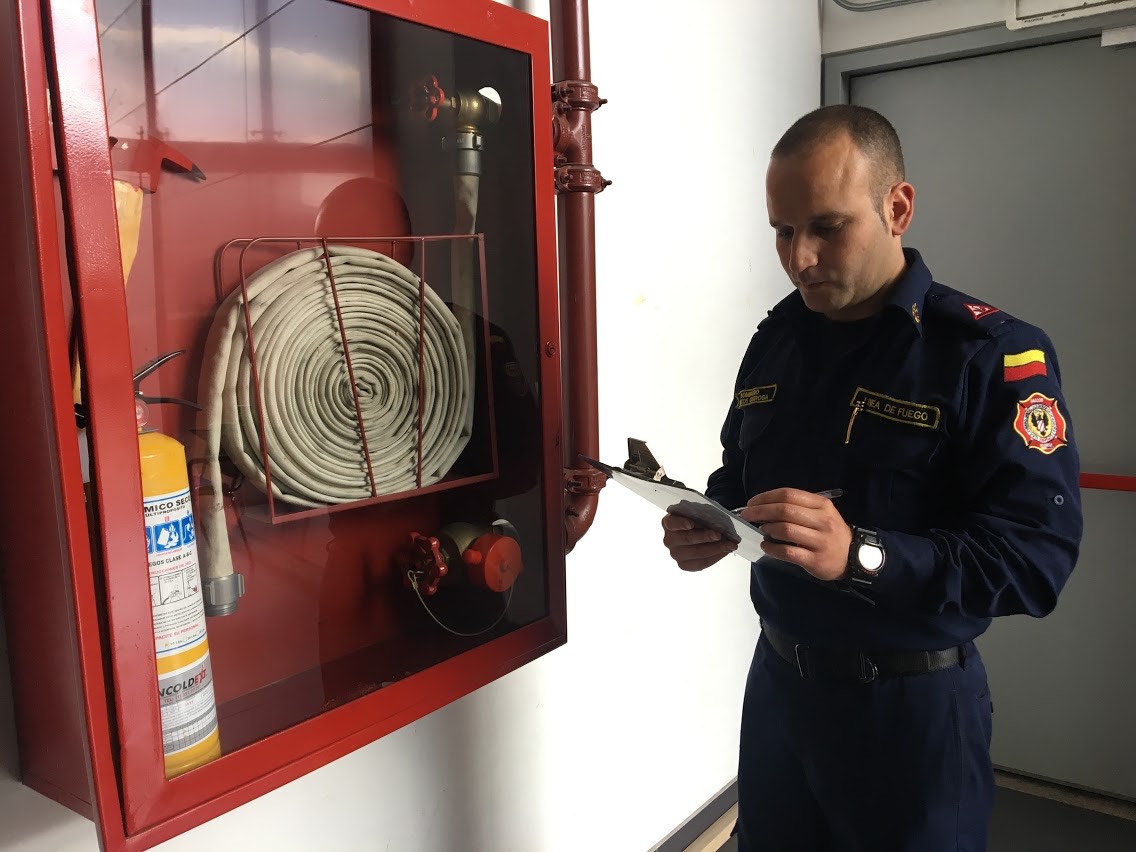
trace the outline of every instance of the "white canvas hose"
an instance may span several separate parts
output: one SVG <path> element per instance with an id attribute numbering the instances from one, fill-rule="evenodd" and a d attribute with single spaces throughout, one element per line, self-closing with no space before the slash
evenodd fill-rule
<path id="1" fill-rule="evenodd" d="M 474 260 L 477 255 L 477 243 L 471 240 L 453 240 L 451 244 L 451 271 L 453 311 L 461 326 L 466 347 L 467 363 L 472 376 L 476 368 L 476 330 L 477 314 L 473 308 L 480 303 L 475 286 Z M 479 186 L 479 176 L 475 174 L 459 174 L 454 177 L 455 207 L 454 234 L 474 234 L 476 230 Z"/>
<path id="2" fill-rule="evenodd" d="M 310 507 L 367 499 L 372 493 L 333 297 L 321 247 L 293 252 L 260 270 L 246 282 L 264 414 L 273 499 Z M 356 247 L 328 246 L 378 494 L 396 493 L 418 487 L 419 279 L 410 270 L 385 255 Z M 201 428 L 206 443 L 203 476 L 213 488 L 199 508 L 199 550 L 204 578 L 224 578 L 233 573 L 221 487 L 220 455 L 223 451 L 249 480 L 268 491 L 261 450 L 258 408 L 240 288 L 235 289 L 219 307 L 207 338 L 200 390 Z M 432 289 L 424 285 L 422 448 L 422 487 L 443 479 L 468 442 L 472 426 L 472 375 L 459 322 Z"/>

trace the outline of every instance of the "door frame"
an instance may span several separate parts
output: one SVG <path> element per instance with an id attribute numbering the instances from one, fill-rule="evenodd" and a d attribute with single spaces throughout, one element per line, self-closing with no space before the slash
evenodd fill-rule
<path id="1" fill-rule="evenodd" d="M 855 78 L 888 71 L 903 70 L 957 60 L 1100 37 L 1103 31 L 1119 26 L 1131 26 L 1136 19 L 1131 14 L 1114 14 L 1019 30 L 1010 30 L 1001 24 L 874 47 L 862 48 L 821 57 L 821 105 L 850 104 L 851 85 Z M 1012 780 L 999 777 L 998 785 L 1063 801 L 1064 792 L 1055 795 L 1054 789 L 1083 791 L 1088 796 L 1077 801 L 1078 806 L 1113 813 L 1096 803 L 1102 798 L 1111 802 L 1132 802 L 1136 801 L 1115 791 L 1089 787 L 1063 779 L 1041 776 L 1022 769 L 995 763 L 995 769 L 1008 774 Z M 1081 472 L 1081 488 L 1136 492 L 1136 477 Z M 1119 49 L 1098 47 L 1102 50 Z"/>
<path id="2" fill-rule="evenodd" d="M 1111 13 L 1098 16 L 1020 30 L 1010 30 L 1002 23 L 944 35 L 938 35 L 875 47 L 858 49 L 822 57 L 821 76 L 821 105 L 849 104 L 852 80 L 857 77 L 889 71 L 902 70 L 956 60 L 1100 37 L 1103 31 L 1120 26 L 1131 26 L 1136 20 L 1132 13 Z M 1136 493 L 1136 476 L 1082 471 L 1080 480 L 1081 488 Z M 1100 46 L 1101 50 L 1136 49 Z"/>
<path id="3" fill-rule="evenodd" d="M 822 57 L 821 78 L 821 104 L 825 105 L 849 103 L 851 83 L 855 77 L 887 71 L 912 68 L 936 63 L 1100 36 L 1102 31 L 1120 25 L 1131 25 L 1135 19 L 1132 15 L 1114 14 L 1018 30 L 1010 30 L 1003 24 L 876 47 L 865 48 Z"/>

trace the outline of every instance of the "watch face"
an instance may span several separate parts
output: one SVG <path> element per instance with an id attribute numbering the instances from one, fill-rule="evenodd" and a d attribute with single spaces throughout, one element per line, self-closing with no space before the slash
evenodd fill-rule
<path id="1" fill-rule="evenodd" d="M 880 570 L 884 561 L 884 554 L 882 548 L 877 546 L 865 543 L 861 543 L 857 549 L 857 560 L 862 570 L 869 573 L 874 573 Z"/>

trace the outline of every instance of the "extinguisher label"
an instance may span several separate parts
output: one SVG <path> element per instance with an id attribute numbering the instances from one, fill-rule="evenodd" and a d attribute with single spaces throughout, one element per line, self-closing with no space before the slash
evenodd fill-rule
<path id="1" fill-rule="evenodd" d="M 190 494 L 186 489 L 175 493 L 145 497 L 144 504 L 150 582 L 156 649 L 159 658 L 182 651 L 205 636 L 206 626 Z"/>
<path id="2" fill-rule="evenodd" d="M 217 717 L 212 682 L 212 673 L 209 653 L 202 642 L 204 655 L 189 665 L 175 671 L 158 675 L 158 694 L 163 735 L 163 751 L 167 755 L 186 749 L 206 739 L 217 729 Z"/>

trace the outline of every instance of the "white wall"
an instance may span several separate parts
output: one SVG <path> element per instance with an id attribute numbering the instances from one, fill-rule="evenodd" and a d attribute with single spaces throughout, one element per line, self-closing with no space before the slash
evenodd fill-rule
<path id="1" fill-rule="evenodd" d="M 612 487 L 602 495 L 598 521 L 568 561 L 569 645 L 439 712 L 162 846 L 166 850 L 395 850 L 399 852 L 624 852 L 648 849 L 732 780 L 736 773 L 737 732 L 743 683 L 758 628 L 746 592 L 748 566 L 735 557 L 702 575 L 683 575 L 661 548 L 658 513 Z M 656 1 L 649 15 L 625 0 L 592 0 L 593 77 L 611 103 L 595 115 L 596 163 L 615 184 L 598 199 L 601 433 L 604 458 L 622 462 L 628 435 L 647 439 L 673 475 L 700 487 L 718 461 L 717 434 L 730 399 L 737 364 L 756 323 L 788 287 L 777 263 L 764 211 L 762 180 L 767 153 L 783 128 L 818 102 L 820 43 L 817 5 L 796 0 L 729 0 L 694 10 L 686 3 Z M 13 852 L 77 852 L 96 849 L 93 826 L 4 775 L 15 766 L 7 671 L 0 669 L 0 848 Z M 547 2 L 535 0 L 527 8 L 545 15 Z"/>
<path id="2" fill-rule="evenodd" d="M 908 5 L 873 11 L 848 11 L 831 0 L 822 0 L 822 50 L 825 55 L 992 25 L 1006 26 L 1007 0 L 925 0 Z"/>

